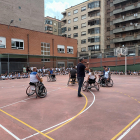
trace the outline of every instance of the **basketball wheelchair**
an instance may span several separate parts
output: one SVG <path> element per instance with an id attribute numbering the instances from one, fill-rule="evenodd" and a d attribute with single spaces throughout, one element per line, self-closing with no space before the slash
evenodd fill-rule
<path id="1" fill-rule="evenodd" d="M 47 90 L 46 87 L 43 85 L 44 84 L 40 82 L 36 83 L 31 83 L 30 81 L 29 85 L 26 90 L 26 95 L 27 93 L 28 97 L 36 93 L 36 98 L 38 97 L 42 98 L 45 98 L 47 94 Z"/>
<path id="2" fill-rule="evenodd" d="M 99 75 L 99 79 L 98 83 L 99 83 L 101 87 L 113 87 L 113 83 L 114 85 L 112 78 L 111 80 L 111 76 L 110 75 L 108 79 L 105 79 L 103 75 Z"/>
<path id="3" fill-rule="evenodd" d="M 69 87 L 70 83 L 72 85 L 76 85 L 74 84 L 78 83 L 76 76 L 77 75 L 69 77 L 69 79 L 67 84 Z"/>
<path id="4" fill-rule="evenodd" d="M 47 75 L 47 80 L 48 82 L 52 82 L 56 81 L 56 75 L 54 74 L 50 75 Z"/>
<path id="5" fill-rule="evenodd" d="M 88 82 L 86 81 L 83 83 L 82 88 L 83 91 L 86 91 L 89 92 L 87 91 L 93 88 L 97 90 L 98 92 L 100 88 L 100 86 L 96 81 L 96 79 L 93 80 L 91 79 L 90 78 Z"/>

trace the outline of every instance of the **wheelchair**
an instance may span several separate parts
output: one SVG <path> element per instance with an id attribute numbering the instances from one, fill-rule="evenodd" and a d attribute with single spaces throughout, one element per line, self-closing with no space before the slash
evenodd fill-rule
<path id="1" fill-rule="evenodd" d="M 78 83 L 76 76 L 71 76 L 68 81 L 67 85 L 69 86 L 71 83 L 71 85 L 75 85 L 75 83 Z"/>
<path id="2" fill-rule="evenodd" d="M 91 78 L 88 82 L 86 81 L 83 83 L 82 88 L 83 91 L 87 91 L 88 93 L 88 90 L 94 88 L 98 91 L 99 91 L 100 87 L 98 83 L 97 83 L 95 78 L 95 80 L 91 80 Z"/>
<path id="3" fill-rule="evenodd" d="M 99 83 L 101 87 L 113 87 L 113 83 L 114 85 L 112 78 L 111 80 L 111 76 L 108 80 L 103 78 L 105 77 L 103 75 L 99 75 L 99 79 L 98 83 Z"/>
<path id="4" fill-rule="evenodd" d="M 48 82 L 52 82 L 56 81 L 56 75 L 54 74 L 52 75 L 47 75 L 47 80 Z"/>
<path id="5" fill-rule="evenodd" d="M 45 98 L 47 94 L 47 90 L 45 86 L 41 83 L 31 83 L 30 81 L 29 85 L 26 90 L 26 95 L 27 93 L 28 97 L 36 93 L 36 99 L 37 97 L 44 98 Z"/>

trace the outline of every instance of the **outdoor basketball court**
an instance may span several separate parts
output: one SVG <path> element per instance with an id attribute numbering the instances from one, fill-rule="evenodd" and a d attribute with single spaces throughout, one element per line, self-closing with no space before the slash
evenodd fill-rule
<path id="1" fill-rule="evenodd" d="M 101 87 L 99 92 L 94 89 L 91 90 L 91 92 L 83 92 L 84 97 L 80 98 L 77 97 L 77 89 L 78 85 L 72 86 L 67 86 L 68 76 L 57 76 L 57 82 L 47 82 L 47 78 L 45 77 L 43 82 L 47 89 L 48 93 L 47 97 L 42 99 L 38 98 L 34 95 L 29 98 L 26 94 L 26 89 L 29 83 L 29 79 L 10 80 L 0 81 L 0 140 L 67 140 L 122 140 L 139 140 L 140 138 L 140 85 L 139 87 L 140 80 L 139 76 L 119 76 L 113 75 L 112 78 L 114 82 L 114 87 Z"/>

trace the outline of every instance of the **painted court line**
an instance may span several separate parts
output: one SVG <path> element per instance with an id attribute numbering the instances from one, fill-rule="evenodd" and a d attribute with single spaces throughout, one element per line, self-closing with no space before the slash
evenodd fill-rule
<path id="1" fill-rule="evenodd" d="M 54 139 L 50 137 L 47 135 L 46 135 L 35 128 L 22 121 L 15 117 L 0 109 L 0 113 L 1 112 L 14 119 L 28 127 L 33 130 L 37 132 L 51 140 L 55 140 Z"/>
<path id="2" fill-rule="evenodd" d="M 34 98 L 36 97 L 32 97 L 25 99 L 11 104 L 1 107 L 0 108 L 1 109 L 5 108 L 6 107 L 14 105 L 20 103 L 24 102 L 33 98 Z M 56 91 L 60 89 L 60 88 L 55 89 L 57 90 L 53 90 L 47 93 L 51 93 L 52 91 Z"/>
<path id="3" fill-rule="evenodd" d="M 126 136 L 140 121 L 140 115 L 137 117 L 131 122 L 122 130 L 115 136 L 110 140 L 115 140 L 115 139 L 120 140 Z M 123 134 L 122 135 L 122 133 L 123 133 Z M 119 138 L 119 136 L 120 136 L 120 137 Z M 117 139 L 117 138 L 118 138 L 119 139 Z"/>
<path id="4" fill-rule="evenodd" d="M 0 127 L 6 131 L 6 132 L 17 140 L 21 140 L 19 138 L 7 129 L 3 126 L 0 124 Z"/>
<path id="5" fill-rule="evenodd" d="M 70 120 L 71 120 L 75 117 L 73 117 L 60 123 L 46 129 L 41 131 L 42 133 L 53 128 L 54 128 L 67 122 Z M 92 94 L 94 98 L 93 99 L 92 103 L 85 109 L 78 115 L 85 113 L 83 112 L 85 112 L 94 104 L 95 100 L 95 96 L 93 92 L 89 90 Z M 25 140 L 39 134 L 40 133 L 36 133 L 34 134 L 29 136 L 21 140 Z"/>
<path id="6" fill-rule="evenodd" d="M 140 119 L 134 123 L 124 134 L 117 139 L 118 140 L 122 140 L 122 138 L 123 138 L 136 126 L 140 121 Z"/>

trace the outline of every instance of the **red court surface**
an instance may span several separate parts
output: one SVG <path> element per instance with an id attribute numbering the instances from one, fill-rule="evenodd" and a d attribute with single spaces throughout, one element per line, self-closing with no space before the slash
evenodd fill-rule
<path id="1" fill-rule="evenodd" d="M 77 93 L 78 85 L 70 86 L 67 87 L 68 75 L 65 76 L 57 76 L 57 82 L 47 82 L 47 78 L 45 76 L 43 82 L 47 89 L 48 93 L 47 97 L 42 99 L 40 98 L 35 99 L 35 95 L 28 97 L 26 94 L 26 89 L 30 79 L 5 80 L 0 82 L 0 140 L 43 140 L 118 140 L 140 140 L 140 97 L 140 76 L 119 76 L 113 75 L 112 78 L 114 82 L 114 87 L 101 87 L 99 92 L 94 89 L 91 90 L 91 92 L 82 92 L 85 96 L 81 98 L 77 97 Z M 131 131 L 127 132 L 129 128 Z M 133 128 L 132 125 L 136 125 Z"/>

